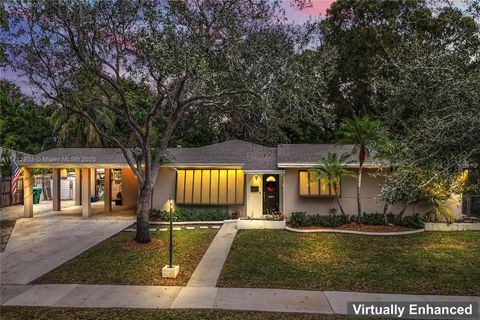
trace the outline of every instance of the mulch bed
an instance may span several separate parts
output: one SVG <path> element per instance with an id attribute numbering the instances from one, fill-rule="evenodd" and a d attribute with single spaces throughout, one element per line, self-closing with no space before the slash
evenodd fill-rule
<path id="1" fill-rule="evenodd" d="M 139 243 L 133 240 L 125 242 L 119 244 L 120 247 L 124 249 L 136 249 L 134 250 L 143 249 L 145 250 L 150 249 L 155 249 L 165 247 L 165 244 L 163 240 L 155 238 L 151 238 L 151 242 L 145 244 L 141 243 Z"/>
<path id="2" fill-rule="evenodd" d="M 16 220 L 5 220 L 0 222 L 0 231 L 1 235 L 0 242 L 0 252 L 4 251 L 7 245 L 10 236 L 13 230 Z"/>
<path id="3" fill-rule="evenodd" d="M 349 224 L 345 224 L 339 227 L 333 228 L 335 227 L 310 226 L 312 227 L 300 227 L 297 229 L 318 229 L 341 230 L 347 230 L 367 232 L 399 232 L 416 230 L 410 228 L 399 226 L 392 226 L 394 227 L 383 225 L 367 225 L 361 224 L 351 223 Z"/>

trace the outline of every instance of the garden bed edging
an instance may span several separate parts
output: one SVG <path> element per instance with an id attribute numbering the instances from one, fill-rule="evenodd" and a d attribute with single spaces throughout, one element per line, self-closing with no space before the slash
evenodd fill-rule
<path id="1" fill-rule="evenodd" d="M 451 223 L 453 224 L 440 223 L 426 222 L 425 225 L 425 231 L 480 231 L 480 223 Z"/>
<path id="2" fill-rule="evenodd" d="M 352 230 L 330 229 L 321 229 L 323 228 L 315 229 L 299 229 L 286 226 L 285 230 L 293 232 L 302 233 L 317 233 L 321 232 L 326 233 L 338 233 L 355 234 L 359 235 L 382 236 L 389 236 L 406 235 L 420 233 L 426 231 L 423 229 L 413 230 L 409 231 L 387 232 L 374 232 L 356 231 Z"/>

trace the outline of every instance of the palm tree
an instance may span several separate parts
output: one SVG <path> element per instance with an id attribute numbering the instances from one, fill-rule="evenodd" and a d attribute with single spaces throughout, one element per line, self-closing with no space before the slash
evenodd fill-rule
<path id="1" fill-rule="evenodd" d="M 357 178 L 357 204 L 358 208 L 357 223 L 360 222 L 361 214 L 361 194 L 362 172 L 365 160 L 375 148 L 378 145 L 382 142 L 385 135 L 382 129 L 380 121 L 374 120 L 367 116 L 358 117 L 354 114 L 353 119 L 344 119 L 337 133 L 337 144 L 344 145 L 349 144 L 353 145 L 352 153 L 353 155 L 358 153 L 359 166 Z"/>
<path id="2" fill-rule="evenodd" d="M 342 215 L 346 215 L 341 204 L 338 192 L 338 186 L 340 183 L 341 177 L 346 176 L 355 177 L 356 175 L 353 171 L 346 169 L 346 162 L 349 157 L 349 154 L 343 154 L 339 157 L 336 153 L 330 153 L 325 157 L 321 158 L 319 162 L 319 167 L 308 170 L 315 175 L 315 179 L 319 180 L 325 178 L 329 187 L 333 187 L 334 193 Z"/>
<path id="3" fill-rule="evenodd" d="M 94 127 L 89 121 L 82 117 L 69 111 L 62 106 L 56 106 L 52 114 L 50 121 L 58 137 L 57 146 L 84 147 L 103 147 L 105 143 L 100 135 Z M 113 117 L 100 108 L 97 108 L 97 117 L 101 119 L 106 126 L 113 126 Z"/>

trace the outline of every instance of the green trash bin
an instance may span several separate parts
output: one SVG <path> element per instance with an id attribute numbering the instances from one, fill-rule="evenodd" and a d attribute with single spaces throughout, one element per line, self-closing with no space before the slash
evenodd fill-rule
<path id="1" fill-rule="evenodd" d="M 35 186 L 37 187 L 33 187 L 33 204 L 39 204 L 40 200 L 40 198 L 43 188 L 39 186 Z"/>

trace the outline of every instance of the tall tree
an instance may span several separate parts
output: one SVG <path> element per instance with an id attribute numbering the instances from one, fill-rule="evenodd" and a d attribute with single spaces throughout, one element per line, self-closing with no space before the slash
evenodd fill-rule
<path id="1" fill-rule="evenodd" d="M 346 116 L 352 113 L 361 114 L 369 114 L 371 110 L 371 100 L 375 92 L 371 80 L 378 75 L 379 70 L 376 65 L 379 57 L 386 56 L 382 44 L 389 47 L 395 46 L 399 33 L 412 31 L 412 24 L 426 20 L 430 16 L 430 11 L 426 6 L 425 2 L 414 0 L 387 1 L 377 0 L 359 1 L 351 0 L 339 0 L 334 2 L 327 11 L 326 17 L 321 23 L 321 30 L 325 43 L 336 47 L 338 51 L 338 58 L 336 67 L 337 71 L 330 84 L 330 100 L 335 104 L 340 115 Z"/>
<path id="2" fill-rule="evenodd" d="M 337 47 L 338 52 L 337 71 L 330 84 L 329 94 L 331 102 L 335 104 L 341 117 L 352 113 L 365 114 L 378 117 L 381 112 L 375 108 L 375 100 L 382 101 L 374 80 L 394 76 L 394 69 L 387 70 L 382 67 L 382 61 L 388 57 L 388 51 L 397 49 L 401 46 L 403 38 L 407 35 L 415 35 L 420 43 L 435 43 L 446 50 L 454 43 L 458 45 L 463 42 L 462 47 L 464 53 L 472 53 L 478 39 L 472 19 L 461 12 L 460 8 L 452 7 L 449 1 L 403 0 L 393 1 L 371 0 L 362 1 L 348 0 L 336 0 L 327 11 L 326 18 L 320 23 L 321 33 L 326 44 Z"/>
<path id="3" fill-rule="evenodd" d="M 139 242 L 149 242 L 149 213 L 151 192 L 160 167 L 168 157 L 166 152 L 176 127 L 190 109 L 208 113 L 214 108 L 222 111 L 226 120 L 247 113 L 251 105 L 269 106 L 258 102 L 277 86 L 280 75 L 288 69 L 296 50 L 301 50 L 301 44 L 296 43 L 294 30 L 283 23 L 279 4 L 273 1 L 225 0 L 184 1 L 174 0 L 142 1 L 112 0 L 96 2 L 76 1 L 12 1 L 8 3 L 11 14 L 11 34 L 7 53 L 14 57 L 14 66 L 27 74 L 32 84 L 40 88 L 46 97 L 88 120 L 102 137 L 120 148 L 138 180 L 137 231 L 135 239 Z M 115 125 L 110 127 L 97 118 L 98 104 L 115 115 Z"/>
<path id="4" fill-rule="evenodd" d="M 32 154 L 37 153 L 52 146 L 54 142 L 52 130 L 49 121 L 51 111 L 47 108 L 39 106 L 29 98 L 22 94 L 19 88 L 15 85 L 0 79 L 0 146 L 14 150 Z"/>
<path id="5" fill-rule="evenodd" d="M 442 42 L 437 38 L 427 39 L 417 34 L 405 34 L 399 41 L 397 48 L 384 48 L 388 56 L 381 61 L 380 67 L 391 76 L 378 78 L 373 83 L 378 92 L 378 99 L 374 103 L 381 121 L 398 141 L 403 152 L 392 154 L 392 160 L 405 168 L 420 168 L 431 175 L 423 184 L 440 179 L 445 181 L 453 179 L 468 166 L 480 168 L 480 43 L 480 26 L 477 20 L 457 9 L 447 8 L 438 17 L 437 32 L 442 35 Z"/>
<path id="6" fill-rule="evenodd" d="M 378 120 L 374 120 L 367 116 L 359 117 L 354 115 L 353 118 L 345 118 L 342 122 L 337 134 L 337 144 L 343 145 L 348 144 L 353 144 L 352 154 L 358 154 L 358 164 L 357 187 L 356 191 L 357 195 L 357 207 L 358 211 L 357 218 L 357 223 L 360 222 L 362 212 L 361 207 L 361 191 L 363 168 L 366 157 L 371 155 L 376 148 L 376 146 L 383 142 L 385 135 L 380 123 Z"/>

